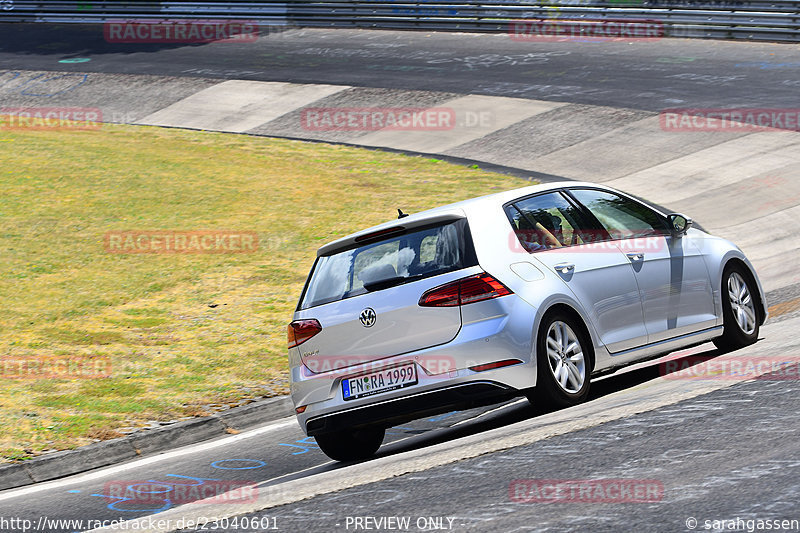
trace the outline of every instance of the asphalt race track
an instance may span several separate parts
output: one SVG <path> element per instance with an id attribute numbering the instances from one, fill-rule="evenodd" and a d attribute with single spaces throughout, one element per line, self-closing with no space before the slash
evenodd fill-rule
<path id="1" fill-rule="evenodd" d="M 755 380 L 670 378 L 656 362 L 594 381 L 589 403 L 557 412 L 539 412 L 525 400 L 419 420 L 391 430 L 376 459 L 356 464 L 331 463 L 289 417 L 258 429 L 56 481 L 0 492 L 0 516 L 32 519 L 41 531 L 78 531 L 92 527 L 38 522 L 39 518 L 98 520 L 140 519 L 138 531 L 301 531 L 435 531 L 748 531 L 747 520 L 800 520 L 800 432 L 798 378 L 774 375 Z M 165 45 L 123 45 L 106 43 L 98 26 L 0 25 L 0 102 L 19 105 L 4 89 L 13 73 L 36 71 L 107 75 L 113 83 L 116 75 L 169 77 L 170 91 L 133 88 L 130 93 L 149 100 L 148 114 L 158 112 L 224 80 L 340 85 L 443 99 L 466 94 L 609 108 L 603 116 L 627 113 L 635 121 L 672 107 L 710 107 L 793 108 L 800 102 L 800 49 L 798 45 L 669 39 L 654 43 L 605 42 L 513 43 L 507 36 L 342 30 L 293 30 L 273 33 L 249 44 Z M 793 268 L 800 255 L 789 230 L 780 250 L 783 270 L 771 270 L 770 254 L 760 256 L 768 302 L 775 310 L 757 345 L 723 356 L 709 343 L 682 354 L 727 362 L 739 357 L 796 357 L 800 286 Z M 637 480 L 659 488 L 648 501 L 536 502 L 528 491 L 516 492 L 514 480 L 604 480 Z M 242 500 L 195 504 L 154 495 L 135 502 L 118 497 L 120 488 L 136 482 L 186 487 L 229 483 L 255 485 L 255 492 Z M 767 207 L 739 225 L 797 211 L 800 199 L 773 190 L 792 204 Z M 785 188 L 793 188 L 798 170 L 793 154 L 784 154 Z M 747 234 L 740 226 L 727 226 L 711 204 L 706 215 L 713 227 Z M 665 193 L 646 196 L 655 203 L 670 197 Z M 164 528 L 141 520 L 164 518 Z M 388 517 L 406 517 L 410 522 L 386 521 Z M 690 212 L 702 224 L 706 213 Z M 1 531 L 23 531 L 0 523 Z M 706 205 L 693 194 L 692 205 Z"/>
<path id="2" fill-rule="evenodd" d="M 651 43 L 608 42 L 582 43 L 514 42 L 505 35 L 391 32 L 360 30 L 292 30 L 263 37 L 254 43 L 214 43 L 203 45 L 150 44 L 112 44 L 104 41 L 101 26 L 4 25 L 0 68 L 184 76 L 304 83 L 346 84 L 355 86 L 508 96 L 640 109 L 656 111 L 666 107 L 766 106 L 789 107 L 796 105 L 800 86 L 800 62 L 797 45 L 672 39 Z M 82 63 L 59 63 L 79 58 L 92 59 Z"/>

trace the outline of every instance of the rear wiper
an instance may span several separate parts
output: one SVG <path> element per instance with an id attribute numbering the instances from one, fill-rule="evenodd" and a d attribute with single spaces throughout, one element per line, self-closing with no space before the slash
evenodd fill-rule
<path id="1" fill-rule="evenodd" d="M 417 280 L 423 277 L 423 274 L 409 277 L 397 276 L 374 281 L 366 283 L 363 286 L 367 291 L 372 292 L 382 290 L 409 282 Z"/>

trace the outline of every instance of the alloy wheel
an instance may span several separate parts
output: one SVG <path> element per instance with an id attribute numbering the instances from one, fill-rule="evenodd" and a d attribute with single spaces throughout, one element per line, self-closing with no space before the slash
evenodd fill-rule
<path id="1" fill-rule="evenodd" d="M 546 341 L 546 351 L 550 369 L 556 381 L 565 392 L 573 394 L 578 392 L 583 386 L 586 376 L 586 367 L 584 354 L 578 337 L 569 325 L 561 321 L 554 321 L 548 329 Z"/>

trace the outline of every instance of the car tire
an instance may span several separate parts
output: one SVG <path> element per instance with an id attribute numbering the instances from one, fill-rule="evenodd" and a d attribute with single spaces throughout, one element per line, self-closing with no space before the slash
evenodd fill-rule
<path id="1" fill-rule="evenodd" d="M 727 265 L 722 273 L 721 290 L 723 314 L 723 335 L 713 340 L 717 348 L 723 351 L 730 351 L 755 343 L 758 337 L 760 322 L 760 317 L 757 305 L 759 296 L 756 285 L 751 274 L 741 265 L 735 263 Z"/>
<path id="2" fill-rule="evenodd" d="M 365 459 L 374 455 L 381 445 L 385 435 L 385 429 L 380 427 L 368 427 L 364 428 L 351 429 L 314 436 L 320 448 L 329 458 L 339 461 L 351 461 Z"/>
<path id="3" fill-rule="evenodd" d="M 592 344 L 582 325 L 573 317 L 562 311 L 545 316 L 540 327 L 536 342 L 537 364 L 537 384 L 528 396 L 534 405 L 540 404 L 557 408 L 571 406 L 582 402 L 588 397 L 592 356 Z"/>

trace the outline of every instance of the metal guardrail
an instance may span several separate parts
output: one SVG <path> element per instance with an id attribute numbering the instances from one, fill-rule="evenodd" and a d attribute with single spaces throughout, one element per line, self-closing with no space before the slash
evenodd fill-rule
<path id="1" fill-rule="evenodd" d="M 102 23 L 110 20 L 187 19 L 246 19 L 269 25 L 451 31 L 508 32 L 521 20 L 552 19 L 590 21 L 648 21 L 661 25 L 664 36 L 763 40 L 800 42 L 800 0 L 555 0 L 549 3 L 520 0 L 480 0 L 403 2 L 387 0 L 341 0 L 313 1 L 285 0 L 281 1 L 179 2 L 64 1 L 0 0 L 0 21 L 19 22 Z"/>

